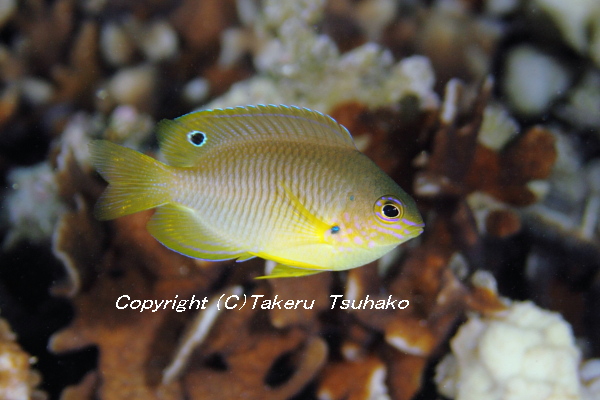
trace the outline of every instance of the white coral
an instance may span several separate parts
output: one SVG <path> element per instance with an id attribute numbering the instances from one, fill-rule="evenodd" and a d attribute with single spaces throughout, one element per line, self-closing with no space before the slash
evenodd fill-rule
<path id="1" fill-rule="evenodd" d="M 582 54 L 588 53 L 597 65 L 600 65 L 600 2 L 597 0 L 573 0 L 569 1 L 559 0 L 534 0 L 533 4 L 538 7 L 552 19 L 557 26 L 567 43 Z"/>
<path id="2" fill-rule="evenodd" d="M 418 99 L 421 107 L 427 109 L 438 107 L 438 98 L 433 89 L 435 78 L 433 70 L 427 58 L 419 56 L 409 57 L 396 63 L 388 50 L 371 41 L 342 55 L 331 37 L 317 33 L 311 24 L 322 17 L 323 2 L 319 0 L 304 0 L 310 7 L 300 7 L 289 1 L 268 1 L 251 33 L 260 44 L 252 48 L 257 72 L 256 76 L 233 86 L 228 93 L 208 104 L 206 108 L 228 107 L 242 104 L 275 103 L 293 104 L 328 112 L 335 106 L 346 101 L 358 101 L 370 107 L 375 107 L 393 104 L 408 96 Z M 240 54 L 242 45 L 238 39 L 228 46 L 230 35 L 225 35 L 222 58 L 228 60 L 236 59 Z"/>
<path id="3" fill-rule="evenodd" d="M 569 70 L 553 57 L 538 50 L 534 47 L 529 45 L 521 45 L 512 49 L 507 56 L 505 78 L 503 82 L 503 88 L 513 109 L 524 115 L 536 115 L 543 112 L 568 89 L 571 83 L 571 78 Z"/>
<path id="4" fill-rule="evenodd" d="M 436 382 L 441 393 L 458 400 L 480 399 L 491 400 L 573 400 L 581 398 L 581 387 L 578 376 L 578 368 L 580 353 L 575 345 L 570 326 L 559 314 L 541 309 L 530 302 L 513 302 L 506 312 L 500 313 L 492 317 L 471 316 L 451 341 L 452 354 L 446 356 L 437 367 Z"/>
<path id="5" fill-rule="evenodd" d="M 13 169 L 8 175 L 8 180 L 12 190 L 6 197 L 4 205 L 8 219 L 9 231 L 4 243 L 5 248 L 9 248 L 21 240 L 26 239 L 36 243 L 47 241 L 50 237 L 58 219 L 67 209 L 58 196 L 58 186 L 54 172 L 47 161 L 34 166 Z"/>
<path id="6" fill-rule="evenodd" d="M 513 119 L 505 108 L 499 104 L 490 104 L 485 109 L 483 119 L 478 138 L 479 142 L 485 146 L 496 151 L 500 150 L 519 133 L 520 128 L 517 122 Z"/>
<path id="7" fill-rule="evenodd" d="M 590 25 L 600 14 L 600 3 L 596 0 L 573 0 L 569 1 L 559 0 L 534 0 L 534 4 L 554 20 L 567 42 L 576 49 L 583 52 L 589 46 L 588 30 Z"/>

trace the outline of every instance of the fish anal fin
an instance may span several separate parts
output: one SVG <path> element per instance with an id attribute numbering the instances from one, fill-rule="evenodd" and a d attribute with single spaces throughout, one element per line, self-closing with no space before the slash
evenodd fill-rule
<path id="1" fill-rule="evenodd" d="M 248 253 L 241 248 L 221 238 L 202 224 L 195 211 L 186 207 L 173 204 L 167 204 L 158 208 L 148 224 L 148 231 L 160 242 L 167 247 L 186 256 L 200 259 L 213 261 L 226 260 L 243 257 Z"/>
<path id="2" fill-rule="evenodd" d="M 276 278 L 299 277 L 311 275 L 320 273 L 325 271 L 315 270 L 303 268 L 293 267 L 277 263 L 269 275 L 261 276 L 254 279 L 271 279 Z"/>

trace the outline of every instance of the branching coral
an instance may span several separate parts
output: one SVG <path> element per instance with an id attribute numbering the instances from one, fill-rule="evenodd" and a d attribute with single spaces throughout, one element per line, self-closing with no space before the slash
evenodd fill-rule
<path id="1" fill-rule="evenodd" d="M 391 52 L 374 43 L 368 43 L 341 55 L 336 45 L 329 36 L 316 34 L 310 24 L 322 18 L 324 2 L 312 1 L 309 6 L 293 3 L 266 2 L 264 14 L 257 17 L 259 22 L 252 32 L 261 38 L 263 44 L 256 50 L 255 64 L 260 74 L 238 84 L 226 95 L 209 103 L 208 108 L 213 108 L 255 103 L 296 104 L 329 113 L 335 105 L 350 101 L 357 101 L 372 107 L 393 104 L 408 96 L 415 96 L 423 109 L 437 107 L 437 96 L 433 93 L 434 76 L 427 58 L 415 56 L 394 63 Z M 275 37 L 268 34 L 271 30 L 275 31 Z"/>

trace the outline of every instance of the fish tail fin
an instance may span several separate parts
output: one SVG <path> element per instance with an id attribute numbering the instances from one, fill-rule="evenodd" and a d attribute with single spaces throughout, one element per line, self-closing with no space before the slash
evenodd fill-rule
<path id="1" fill-rule="evenodd" d="M 96 204 L 94 211 L 95 216 L 100 220 L 109 220 L 159 206 L 166 203 L 171 199 L 167 183 L 171 181 L 171 173 L 168 166 L 148 156 L 126 147 L 121 146 L 105 140 L 96 140 L 91 142 L 89 146 L 91 157 L 91 162 L 103 178 L 108 181 L 109 185 Z"/>

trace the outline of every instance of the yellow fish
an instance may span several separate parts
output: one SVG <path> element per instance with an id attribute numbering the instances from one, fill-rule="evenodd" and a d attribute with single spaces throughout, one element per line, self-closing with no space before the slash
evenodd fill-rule
<path id="1" fill-rule="evenodd" d="M 260 105 L 194 112 L 175 119 L 160 121 L 157 131 L 160 147 L 167 164 L 128 148 L 103 140 L 94 141 L 90 145 L 92 163 L 109 184 L 95 207 L 97 219 L 108 220 L 152 208 L 158 208 L 148 224 L 148 231 L 166 247 L 187 256 L 205 260 L 246 260 L 255 257 L 276 261 L 277 265 L 267 278 L 301 276 L 326 271 L 337 271 L 358 267 L 377 259 L 401 243 L 420 234 L 424 225 L 413 199 L 369 159 L 357 150 L 349 132 L 332 118 L 318 112 L 293 106 Z"/>

